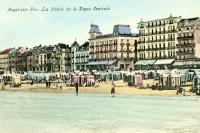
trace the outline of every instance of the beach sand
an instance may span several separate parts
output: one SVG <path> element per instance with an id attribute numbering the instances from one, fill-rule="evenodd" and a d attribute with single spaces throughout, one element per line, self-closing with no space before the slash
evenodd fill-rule
<path id="1" fill-rule="evenodd" d="M 75 93 L 75 87 L 71 86 L 66 86 L 66 84 L 60 83 L 53 83 L 51 84 L 51 88 L 46 88 L 46 84 L 44 83 L 36 83 L 32 85 L 28 84 L 22 84 L 22 86 L 20 87 L 15 87 L 5 86 L 5 90 L 8 91 L 24 91 L 43 92 L 56 92 L 71 93 Z M 116 94 L 127 94 L 146 95 L 160 95 L 171 96 L 175 96 L 176 94 L 176 90 L 163 90 L 161 91 L 157 90 L 153 90 L 149 88 L 141 89 L 134 87 L 129 87 L 126 82 L 120 81 L 114 82 L 115 86 L 116 86 L 115 89 Z M 98 84 L 97 86 L 89 87 L 79 87 L 79 93 L 95 93 L 106 94 L 110 94 L 110 93 L 112 86 L 112 82 L 110 81 L 106 81 L 108 82 L 103 82 Z M 186 96 L 190 95 L 194 95 L 195 94 L 188 92 L 190 91 L 186 91 Z M 62 86 L 62 89 L 59 87 Z"/>

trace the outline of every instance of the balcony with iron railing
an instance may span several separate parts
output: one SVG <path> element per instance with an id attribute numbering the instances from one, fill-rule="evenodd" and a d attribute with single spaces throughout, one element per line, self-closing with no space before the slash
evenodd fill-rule
<path id="1" fill-rule="evenodd" d="M 146 42 L 145 41 L 138 41 L 138 44 L 142 44 Z"/>
<path id="2" fill-rule="evenodd" d="M 145 51 L 145 49 L 138 49 L 137 52 L 141 52 Z"/>
<path id="3" fill-rule="evenodd" d="M 194 35 L 190 35 L 188 36 L 180 36 L 176 38 L 179 40 L 183 40 L 194 39 Z"/>
<path id="4" fill-rule="evenodd" d="M 195 52 L 193 51 L 195 50 L 188 50 L 190 51 L 186 50 L 179 50 L 175 52 L 178 54 L 176 55 L 182 55 L 189 54 L 193 54 L 193 56 Z"/>
<path id="5" fill-rule="evenodd" d="M 168 38 L 167 41 L 175 41 L 175 38 Z"/>
<path id="6" fill-rule="evenodd" d="M 176 47 L 179 48 L 194 47 L 195 45 L 195 43 L 188 43 L 186 44 L 176 44 Z"/>
<path id="7" fill-rule="evenodd" d="M 165 23 L 160 23 L 162 24 L 158 23 L 159 24 L 155 24 L 151 25 L 153 24 L 147 25 L 148 28 L 155 27 L 165 26 L 167 24 Z"/>
<path id="8" fill-rule="evenodd" d="M 157 31 L 146 33 L 139 33 L 139 36 L 143 36 L 154 35 L 160 34 L 173 33 L 177 31 L 175 30 L 164 30 L 162 31 Z"/>

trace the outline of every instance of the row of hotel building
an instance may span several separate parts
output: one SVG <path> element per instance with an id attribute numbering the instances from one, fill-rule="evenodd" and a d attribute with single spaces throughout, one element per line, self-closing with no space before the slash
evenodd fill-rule
<path id="1" fill-rule="evenodd" d="M 41 45 L 31 48 L 22 48 L 24 47 L 6 49 L 0 52 L 0 71 L 17 71 L 15 72 L 24 71 L 51 72 L 66 72 L 78 70 L 95 70 L 117 69 L 121 70 L 140 69 L 163 69 L 175 67 L 175 68 L 194 67 L 200 67 L 200 19 L 197 17 L 184 19 L 180 17 L 175 17 L 171 15 L 169 17 L 165 18 L 148 21 L 141 20 L 138 25 L 139 34 L 132 33 L 129 25 L 115 25 L 111 34 L 102 34 L 98 25 L 91 24 L 89 33 L 90 37 L 88 41 L 81 45 L 80 45 L 75 41 L 72 45 L 61 44 L 42 46 Z"/>

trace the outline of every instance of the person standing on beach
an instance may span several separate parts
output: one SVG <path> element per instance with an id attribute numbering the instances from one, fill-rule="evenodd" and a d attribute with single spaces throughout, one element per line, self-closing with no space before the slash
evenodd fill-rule
<path id="1" fill-rule="evenodd" d="M 112 83 L 111 94 L 113 98 L 115 95 L 115 86 L 113 82 Z"/>
<path id="2" fill-rule="evenodd" d="M 78 83 L 79 82 L 75 83 L 76 95 L 77 97 L 78 95 Z"/>

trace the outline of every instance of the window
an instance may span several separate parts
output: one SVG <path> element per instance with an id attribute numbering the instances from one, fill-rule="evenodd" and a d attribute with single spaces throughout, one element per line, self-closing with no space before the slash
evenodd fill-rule
<path id="1" fill-rule="evenodd" d="M 127 46 L 127 50 L 129 50 L 129 46 Z"/>
<path id="2" fill-rule="evenodd" d="M 163 48 L 165 48 L 165 43 L 163 43 Z"/>
<path id="3" fill-rule="evenodd" d="M 123 53 L 121 53 L 121 57 L 123 57 Z"/>
<path id="4" fill-rule="evenodd" d="M 121 50 L 123 50 L 123 46 L 121 46 Z"/>
<path id="5" fill-rule="evenodd" d="M 129 53 L 127 53 L 127 57 L 129 57 Z"/>

